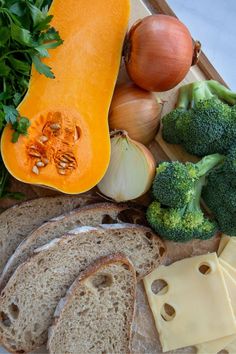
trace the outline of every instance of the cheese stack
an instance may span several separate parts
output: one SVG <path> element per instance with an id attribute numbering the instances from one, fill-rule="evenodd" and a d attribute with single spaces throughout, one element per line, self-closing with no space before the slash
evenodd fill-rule
<path id="1" fill-rule="evenodd" d="M 215 253 L 189 258 L 176 262 L 169 266 L 161 266 L 150 274 L 144 278 L 144 284 L 150 306 L 151 307 L 162 346 L 164 352 L 188 346 L 196 346 L 198 354 L 216 354 L 223 349 L 227 350 L 229 354 L 236 354 L 236 256 L 236 238 L 224 236 L 221 240 L 218 251 L 218 255 Z"/>

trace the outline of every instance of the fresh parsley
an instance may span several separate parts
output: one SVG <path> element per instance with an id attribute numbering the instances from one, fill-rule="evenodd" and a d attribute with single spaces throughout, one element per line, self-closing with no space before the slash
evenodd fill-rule
<path id="1" fill-rule="evenodd" d="M 13 129 L 12 142 L 16 142 L 21 134 L 26 135 L 30 123 L 27 117 L 21 117 L 16 108 L 23 98 L 28 88 L 32 64 L 39 73 L 49 78 L 53 79 L 54 75 L 51 68 L 42 61 L 42 58 L 50 56 L 48 49 L 53 49 L 63 43 L 58 32 L 50 24 L 53 16 L 48 14 L 48 10 L 52 0 L 0 0 L 0 134 L 6 124 L 10 123 Z M 0 197 L 6 194 L 4 189 L 7 179 L 7 173 L 3 164 L 2 160 L 0 160 Z"/>

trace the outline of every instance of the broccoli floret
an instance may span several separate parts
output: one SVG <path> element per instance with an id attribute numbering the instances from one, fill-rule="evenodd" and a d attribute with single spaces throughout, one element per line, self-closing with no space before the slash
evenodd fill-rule
<path id="1" fill-rule="evenodd" d="M 153 183 L 153 194 L 156 200 L 150 204 L 147 210 L 147 220 L 151 227 L 164 238 L 175 241 L 185 242 L 195 238 L 202 239 L 207 239 L 213 236 L 217 230 L 217 223 L 207 218 L 202 211 L 200 205 L 201 193 L 209 171 L 224 162 L 225 157 L 218 154 L 214 154 L 205 157 L 196 164 L 189 162 L 185 163 L 175 162 L 162 162 L 157 169 L 157 173 Z"/>
<path id="2" fill-rule="evenodd" d="M 199 156 L 204 156 L 209 154 L 218 153 L 226 154 L 232 145 L 235 145 L 236 137 L 236 108 L 230 106 L 236 104 L 236 93 L 234 93 L 219 83 L 213 80 L 205 81 L 192 83 L 181 87 L 179 93 L 176 109 L 164 116 L 162 121 L 163 125 L 162 135 L 165 140 L 170 143 L 177 144 L 181 144 L 190 153 Z"/>
<path id="3" fill-rule="evenodd" d="M 232 236 L 236 236 L 236 148 L 234 147 L 229 153 L 224 162 L 209 173 L 206 186 L 204 186 L 202 194 L 203 199 L 207 206 L 212 212 L 218 222 L 220 231 Z"/>
<path id="4" fill-rule="evenodd" d="M 193 163 L 189 162 L 183 163 L 177 161 L 165 162 L 160 163 L 156 171 L 156 175 L 154 180 L 152 189 L 154 198 L 162 204 L 173 208 L 177 208 L 182 207 L 190 202 L 194 196 L 196 192 L 196 182 L 198 182 L 201 177 L 206 176 L 209 171 L 223 160 L 223 156 L 219 154 L 214 154 L 205 157 L 197 163 Z"/>
<path id="5" fill-rule="evenodd" d="M 165 130 L 163 127 L 162 134 L 162 135 L 165 141 L 166 141 L 173 144 L 179 144 L 182 142 L 181 141 L 176 133 L 176 125 L 177 121 L 179 121 L 184 114 L 185 116 L 185 112 L 182 108 L 178 108 L 174 110 L 169 114 L 168 114 L 164 117 L 165 121 Z M 163 119 L 163 123 L 164 125 L 164 121 Z"/>
<path id="6" fill-rule="evenodd" d="M 158 201 L 152 202 L 149 206 L 146 214 L 148 222 L 153 229 L 163 238 L 177 242 L 186 242 L 196 238 L 204 240 L 212 237 L 217 232 L 217 224 L 209 219 L 205 217 L 200 207 L 200 197 L 202 184 L 203 182 L 197 184 L 198 186 L 197 191 L 194 198 L 188 204 L 181 208 L 171 208 L 162 206 Z"/>

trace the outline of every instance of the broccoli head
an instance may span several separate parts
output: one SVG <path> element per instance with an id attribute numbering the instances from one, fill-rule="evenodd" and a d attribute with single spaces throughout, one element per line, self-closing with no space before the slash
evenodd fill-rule
<path id="1" fill-rule="evenodd" d="M 205 216 L 200 206 L 201 193 L 207 176 L 211 170 L 220 166 L 225 162 L 225 156 L 218 154 L 213 154 L 205 157 L 196 163 L 189 162 L 183 163 L 177 161 L 163 162 L 159 164 L 153 184 L 153 195 L 156 200 L 150 204 L 147 210 L 147 219 L 151 227 L 164 238 L 175 241 L 185 242 L 195 238 L 202 239 L 207 239 L 213 236 L 217 230 L 217 226 L 216 222 L 209 219 Z M 230 167 L 232 168 L 232 159 Z"/>
<path id="2" fill-rule="evenodd" d="M 176 109 L 164 116 L 162 121 L 163 125 L 162 135 L 165 140 L 170 143 L 176 144 L 180 144 L 190 153 L 199 156 L 204 156 L 209 154 L 218 153 L 225 154 L 236 141 L 236 108 L 231 106 L 236 104 L 236 93 L 234 93 L 216 81 L 210 80 L 191 83 L 180 88 L 177 102 Z"/>
<path id="3" fill-rule="evenodd" d="M 170 208 L 162 206 L 158 201 L 153 201 L 149 206 L 146 214 L 148 222 L 153 229 L 161 236 L 166 239 L 171 240 L 177 242 L 186 242 L 196 238 L 204 240 L 212 237 L 216 233 L 217 229 L 217 224 L 204 216 L 204 215 L 200 208 L 195 207 L 191 204 L 182 208 Z"/>
<path id="4" fill-rule="evenodd" d="M 189 162 L 183 163 L 177 161 L 165 162 L 160 163 L 156 171 L 156 175 L 154 180 L 152 189 L 154 198 L 162 204 L 173 208 L 177 208 L 182 207 L 190 202 L 195 195 L 197 183 L 201 177 L 206 176 L 209 171 L 223 160 L 223 156 L 219 154 L 214 154 L 205 157 L 197 163 L 193 163 Z"/>
<path id="5" fill-rule="evenodd" d="M 236 149 L 234 146 L 230 151 L 223 163 L 210 172 L 208 177 L 206 186 L 204 186 L 202 193 L 203 199 L 207 206 L 212 212 L 216 219 L 218 223 L 220 231 L 232 236 L 236 236 Z"/>

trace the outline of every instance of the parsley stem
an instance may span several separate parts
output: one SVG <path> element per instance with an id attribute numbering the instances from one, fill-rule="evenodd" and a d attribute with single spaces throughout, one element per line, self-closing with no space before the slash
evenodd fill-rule
<path id="1" fill-rule="evenodd" d="M 13 50 L 6 53 L 0 57 L 0 61 L 5 58 L 12 54 L 17 53 L 25 53 L 29 52 L 29 49 L 23 49 L 25 50 L 16 49 L 18 50 Z"/>
<path id="2" fill-rule="evenodd" d="M 12 19 L 11 14 L 9 10 L 5 8 L 1 8 L 3 9 L 0 9 L 0 13 L 5 14 L 8 18 L 11 24 L 13 22 Z"/>
<path id="3" fill-rule="evenodd" d="M 6 92 L 7 89 L 6 84 L 6 79 L 4 76 L 3 81 L 3 92 Z M 6 103 L 6 99 L 3 99 L 4 105 Z"/>
<path id="4" fill-rule="evenodd" d="M 6 80 L 4 76 L 3 81 L 3 92 L 6 92 Z"/>

